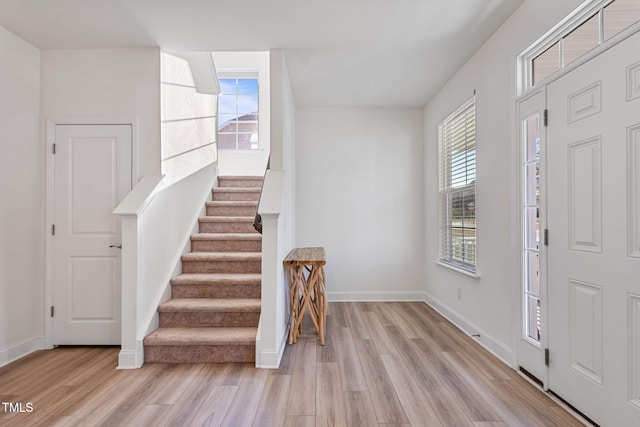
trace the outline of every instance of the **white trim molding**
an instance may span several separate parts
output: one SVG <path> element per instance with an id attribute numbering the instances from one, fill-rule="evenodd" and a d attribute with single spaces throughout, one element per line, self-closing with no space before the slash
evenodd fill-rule
<path id="1" fill-rule="evenodd" d="M 28 338 L 0 350 L 0 367 L 4 366 L 29 354 L 44 348 L 44 336 L 35 336 L 37 337 Z"/>
<path id="2" fill-rule="evenodd" d="M 421 291 L 360 291 L 348 292 L 334 291 L 336 292 L 327 291 L 327 297 L 329 302 L 397 302 L 420 301 L 425 301 L 426 297 L 426 293 Z"/>
<path id="3" fill-rule="evenodd" d="M 502 342 L 459 314 L 428 294 L 425 294 L 424 302 L 443 316 L 459 329 L 476 340 L 481 345 L 504 363 L 511 367 L 513 358 L 513 349 Z"/>

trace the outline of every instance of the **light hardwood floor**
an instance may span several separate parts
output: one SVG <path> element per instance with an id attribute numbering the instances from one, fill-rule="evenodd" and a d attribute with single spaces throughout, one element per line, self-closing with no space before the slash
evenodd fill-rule
<path id="1" fill-rule="evenodd" d="M 0 369 L 0 401 L 32 403 L 33 411 L 29 413 L 4 412 L 0 405 L 0 426 L 237 426 L 392 426 L 406 425 L 494 427 L 503 426 L 573 426 L 582 424 L 517 374 L 499 361 L 423 303 L 329 303 L 326 345 L 320 346 L 312 325 L 307 321 L 297 343 L 287 348 L 279 370 L 258 370 L 248 364 L 197 364 L 189 365 L 147 364 L 141 370 L 115 371 L 118 350 L 114 348 L 62 348 L 38 352 Z"/>

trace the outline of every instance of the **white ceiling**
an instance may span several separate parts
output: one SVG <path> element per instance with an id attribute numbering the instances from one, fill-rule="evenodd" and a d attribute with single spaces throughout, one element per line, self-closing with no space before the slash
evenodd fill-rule
<path id="1" fill-rule="evenodd" d="M 370 107 L 423 106 L 451 76 L 490 36 L 524 0 L 0 0 L 0 25 L 41 49 L 78 48 L 160 47 L 168 51 L 206 50 L 217 51 L 253 51 L 284 48 L 297 107 Z"/>

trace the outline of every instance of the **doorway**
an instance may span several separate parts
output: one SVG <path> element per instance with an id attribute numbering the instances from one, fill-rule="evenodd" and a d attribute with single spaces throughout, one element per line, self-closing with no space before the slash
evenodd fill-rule
<path id="1" fill-rule="evenodd" d="M 519 362 L 523 368 L 533 373 L 552 391 L 590 418 L 603 425 L 636 425 L 640 417 L 640 273 L 640 52 L 640 33 L 636 33 L 581 65 L 551 81 L 537 92 L 519 101 L 520 138 L 523 149 L 523 233 L 522 338 L 519 347 Z M 524 125 L 548 109 L 548 122 L 534 148 L 530 144 L 530 134 Z M 535 304 L 527 304 L 528 298 L 535 300 L 536 294 L 531 291 L 531 271 L 537 272 L 534 290 L 538 289 L 538 319 L 534 320 Z M 539 322 L 539 345 L 528 349 L 525 342 L 534 343 L 535 328 L 530 328 L 534 321 Z M 535 175 L 540 185 L 535 200 L 527 189 Z M 529 158 L 527 149 L 540 152 L 537 175 L 532 170 L 536 162 Z M 528 262 L 532 254 L 537 256 L 537 268 L 529 269 L 536 261 Z"/>
<path id="2" fill-rule="evenodd" d="M 121 261 L 120 256 L 121 240 L 119 220 L 111 213 L 132 188 L 132 125 L 56 125 L 53 151 L 53 222 L 51 226 L 52 242 L 52 303 L 48 313 L 52 318 L 52 345 L 120 345 L 121 277 L 120 269 Z"/>

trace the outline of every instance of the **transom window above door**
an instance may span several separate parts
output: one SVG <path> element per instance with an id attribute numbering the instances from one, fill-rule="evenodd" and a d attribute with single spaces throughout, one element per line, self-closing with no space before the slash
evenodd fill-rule
<path id="1" fill-rule="evenodd" d="M 640 21 L 640 0 L 594 0 L 585 3 L 520 55 L 520 92 L 522 93 L 583 56 L 597 47 L 606 43 L 611 39 L 631 26 Z"/>
<path id="2" fill-rule="evenodd" d="M 241 73 L 233 74 L 224 72 L 219 74 L 219 80 L 222 92 L 218 98 L 218 149 L 251 150 L 259 149 L 259 96 L 258 77 L 257 73 Z"/>

